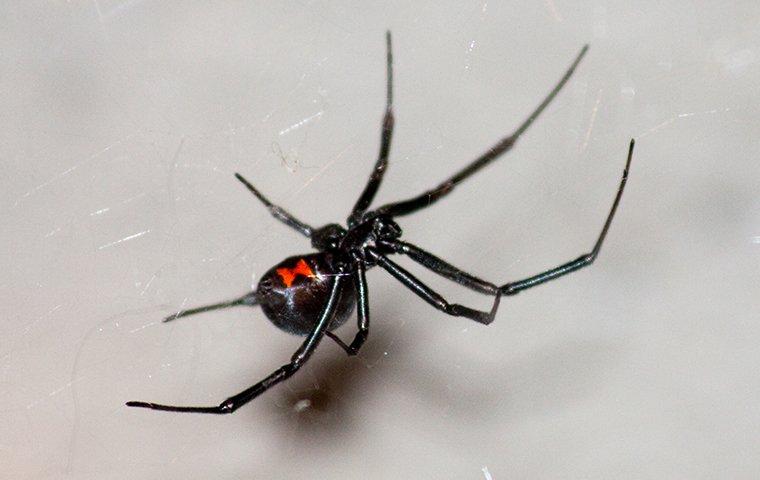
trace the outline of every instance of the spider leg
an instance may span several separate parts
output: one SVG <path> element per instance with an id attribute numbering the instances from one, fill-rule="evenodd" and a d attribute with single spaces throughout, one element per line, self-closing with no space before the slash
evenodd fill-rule
<path id="1" fill-rule="evenodd" d="M 254 306 L 258 304 L 255 292 L 250 292 L 236 299 L 231 300 L 214 304 L 206 305 L 177 312 L 164 318 L 163 322 L 167 322 L 188 316 L 213 310 L 222 309 L 237 306 Z"/>
<path id="2" fill-rule="evenodd" d="M 126 406 L 165 411 L 222 414 L 232 413 L 264 392 L 271 387 L 293 375 L 309 358 L 317 347 L 327 328 L 334 313 L 343 282 L 341 275 L 336 277 L 329 298 L 315 327 L 297 351 L 292 356 L 290 362 L 282 366 L 264 379 L 247 389 L 223 401 L 217 406 L 198 407 L 188 406 L 176 406 L 137 401 L 126 402 Z"/>
<path id="3" fill-rule="evenodd" d="M 357 313 L 358 331 L 350 345 L 348 345 L 344 342 L 336 335 L 329 331 L 325 331 L 325 335 L 335 341 L 340 347 L 344 349 L 349 356 L 353 356 L 357 354 L 359 350 L 367 339 L 369 327 L 369 313 L 368 292 L 364 264 L 358 259 L 355 263 L 356 272 L 353 276 L 354 283 L 357 296 Z"/>
<path id="4" fill-rule="evenodd" d="M 235 173 L 235 177 L 252 193 L 263 203 L 274 217 L 297 231 L 307 237 L 310 237 L 313 231 L 313 228 L 297 219 L 284 209 L 272 203 L 241 175 L 239 173 Z"/>
<path id="5" fill-rule="evenodd" d="M 378 208 L 375 212 L 392 216 L 399 216 L 409 214 L 432 204 L 452 191 L 454 187 L 511 149 L 519 138 L 557 95 L 572 75 L 588 49 L 588 45 L 585 45 L 564 75 L 547 96 L 522 124 L 512 133 L 495 144 L 487 151 L 471 163 L 451 177 L 434 188 L 423 193 L 413 198 L 384 205 Z"/>
<path id="6" fill-rule="evenodd" d="M 396 253 L 406 255 L 411 259 L 432 271 L 469 289 L 486 294 L 497 294 L 499 291 L 499 287 L 492 283 L 481 279 L 463 271 L 438 257 L 410 243 L 402 241 L 384 241 L 378 242 L 380 246 L 389 248 Z"/>
<path id="7" fill-rule="evenodd" d="M 465 272 L 434 255 L 410 243 L 401 241 L 380 241 L 379 245 L 399 254 L 403 254 L 432 271 L 442 276 L 480 293 L 495 294 L 500 291 L 505 295 L 514 295 L 520 291 L 560 277 L 591 264 L 597 257 L 615 214 L 623 193 L 631 163 L 635 141 L 631 140 L 625 168 L 614 201 L 602 230 L 591 252 L 583 255 L 576 259 L 549 270 L 522 280 L 511 282 L 499 287 L 492 283 Z"/>
<path id="8" fill-rule="evenodd" d="M 442 296 L 423 283 L 406 270 L 383 255 L 370 248 L 366 248 L 368 253 L 376 263 L 387 271 L 404 285 L 434 307 L 452 316 L 462 316 L 483 324 L 488 325 L 493 321 L 500 302 L 501 292 L 497 291 L 491 311 L 489 312 L 475 310 L 458 304 L 451 304 L 445 300 Z"/>
<path id="9" fill-rule="evenodd" d="M 593 249 L 588 253 L 581 256 L 576 259 L 533 276 L 520 280 L 508 283 L 500 287 L 501 292 L 506 295 L 513 295 L 521 291 L 552 280 L 592 264 L 597 257 L 608 231 L 615 214 L 623 193 L 626 183 L 632 158 L 635 142 L 633 138 L 629 145 L 629 149 L 625 168 L 614 201 L 601 232 L 598 237 Z"/>
<path id="10" fill-rule="evenodd" d="M 387 163 L 394 125 L 394 119 L 392 103 L 392 88 L 393 80 L 391 38 L 390 31 L 386 31 L 386 37 L 387 53 L 386 108 L 382 126 L 381 141 L 380 149 L 376 163 L 367 183 L 364 190 L 357 201 L 348 220 L 349 227 L 360 221 L 361 216 L 367 209 L 371 203 L 382 181 L 385 172 L 387 168 Z"/>
<path id="11" fill-rule="evenodd" d="M 328 330 L 324 335 L 331 339 L 350 356 L 354 354 L 348 345 L 339 337 L 335 334 Z"/>

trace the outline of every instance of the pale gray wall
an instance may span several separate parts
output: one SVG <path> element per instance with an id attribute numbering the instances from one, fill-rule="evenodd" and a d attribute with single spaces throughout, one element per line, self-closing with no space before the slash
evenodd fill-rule
<path id="1" fill-rule="evenodd" d="M 760 8 L 756 2 L 623 1 L 460 2 L 164 2 L 95 0 L 91 2 L 4 2 L 0 9 L 0 155 L 2 163 L 0 258 L 0 467 L 8 478 L 144 479 L 273 478 L 600 478 L 754 478 L 759 468 L 760 330 L 760 106 Z M 598 263 L 583 272 L 504 301 L 496 323 L 488 327 L 445 316 L 423 303 L 379 270 L 369 274 L 373 324 L 369 341 L 359 358 L 348 359 L 328 341 L 299 375 L 230 417 L 203 417 L 126 409 L 123 401 L 136 399 L 185 404 L 214 404 L 261 378 L 288 358 L 299 342 L 271 327 L 259 310 L 239 309 L 162 325 L 161 317 L 179 308 L 239 296 L 281 257 L 309 250 L 307 242 L 276 222 L 231 176 L 237 170 L 294 213 L 315 224 L 344 219 L 375 160 L 384 97 L 384 29 L 394 31 L 397 127 L 388 175 L 378 201 L 402 198 L 436 183 L 516 126 L 554 84 L 584 42 L 592 49 L 565 90 L 509 155 L 432 209 L 400 221 L 409 239 L 477 274 L 503 283 L 573 258 L 590 248 L 612 200 L 630 137 L 639 139 L 629 187 Z M 485 308 L 489 301 L 413 267 L 447 297 Z"/>

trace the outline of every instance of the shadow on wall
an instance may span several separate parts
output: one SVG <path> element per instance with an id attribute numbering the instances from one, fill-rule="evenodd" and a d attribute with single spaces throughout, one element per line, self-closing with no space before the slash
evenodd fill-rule
<path id="1" fill-rule="evenodd" d="M 287 448 L 304 453 L 327 443 L 334 445 L 347 440 L 366 428 L 367 408 L 378 408 L 375 397 L 382 398 L 391 390 L 428 407 L 426 411 L 439 422 L 449 421 L 456 425 L 468 424 L 475 428 L 492 428 L 496 420 L 515 424 L 559 410 L 564 410 L 592 395 L 606 383 L 608 373 L 625 354 L 626 346 L 621 343 L 568 340 L 531 353 L 529 357 L 501 365 L 497 359 L 487 365 L 459 351 L 456 364 L 437 362 L 421 357 L 416 347 L 414 334 L 425 335 L 423 328 L 408 335 L 396 332 L 391 328 L 375 327 L 358 357 L 349 358 L 328 339 L 320 348 L 334 350 L 330 356 L 321 355 L 310 362 L 295 376 L 271 393 L 275 398 L 273 402 L 261 402 L 275 427 L 286 433 Z M 384 356 L 389 345 L 393 345 L 393 357 Z M 340 333 L 346 338 L 350 328 L 343 328 Z M 493 380 L 487 384 L 480 382 L 485 376 Z M 393 312 L 384 312 L 383 316 L 394 318 Z M 382 325 L 383 319 L 379 318 L 375 325 Z"/>

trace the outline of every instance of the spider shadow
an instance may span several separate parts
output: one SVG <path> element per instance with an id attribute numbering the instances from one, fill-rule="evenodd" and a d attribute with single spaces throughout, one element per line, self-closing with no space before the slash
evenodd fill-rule
<path id="1" fill-rule="evenodd" d="M 384 387 L 394 379 L 402 379 L 406 394 L 417 396 L 433 419 L 450 418 L 453 425 L 467 424 L 479 428 L 493 428 L 495 424 L 506 424 L 511 428 L 530 419 L 564 410 L 584 401 L 599 390 L 624 352 L 625 347 L 618 342 L 571 339 L 545 346 L 504 366 L 495 363 L 483 365 L 463 347 L 458 363 L 465 365 L 452 374 L 453 365 L 420 358 L 413 339 L 416 334 L 424 335 L 426 330 L 405 327 L 413 332 L 399 334 L 390 328 L 375 328 L 359 356 L 350 358 L 328 339 L 320 347 L 321 353 L 276 392 L 274 401 L 267 403 L 267 414 L 284 434 L 285 448 L 302 453 L 309 450 L 326 448 L 353 436 L 364 427 L 371 416 L 366 410 L 375 395 L 382 396 Z M 391 360 L 385 362 L 385 349 L 393 344 Z M 351 330 L 347 328 L 341 332 L 344 337 Z"/>
<path id="2" fill-rule="evenodd" d="M 296 374 L 273 393 L 274 400 L 266 404 L 266 415 L 274 419 L 280 431 L 289 432 L 287 442 L 291 448 L 297 443 L 299 451 L 324 442 L 337 441 L 354 433 L 366 415 L 363 398 L 371 395 L 381 381 L 385 378 L 393 373 L 378 366 L 382 363 L 383 347 L 396 341 L 387 330 L 375 328 L 358 356 L 350 357 L 330 339 L 324 338 L 313 358 Z M 337 335 L 350 339 L 351 328 L 341 328 Z"/>
<path id="3" fill-rule="evenodd" d="M 471 354 L 468 358 L 467 351 L 457 360 L 461 367 L 454 376 L 445 365 L 436 365 L 433 370 L 428 370 L 414 386 L 416 392 L 434 407 L 440 409 L 448 417 L 455 418 L 457 425 L 463 424 L 492 430 L 496 424 L 505 424 L 512 428 L 531 419 L 556 414 L 585 401 L 601 389 L 624 354 L 625 348 L 619 342 L 592 340 L 568 339 L 541 347 L 520 358 L 512 359 L 503 364 L 496 360 L 485 365 Z"/>

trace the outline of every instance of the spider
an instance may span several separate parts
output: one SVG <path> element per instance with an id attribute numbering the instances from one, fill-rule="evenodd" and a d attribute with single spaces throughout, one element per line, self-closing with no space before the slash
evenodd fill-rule
<path id="1" fill-rule="evenodd" d="M 493 321 L 502 295 L 512 295 L 593 264 L 598 255 L 623 193 L 633 153 L 634 139 L 630 143 L 626 164 L 614 201 L 601 231 L 591 251 L 571 261 L 521 280 L 513 281 L 500 286 L 467 273 L 427 251 L 401 239 L 402 231 L 394 219 L 427 207 L 448 195 L 455 187 L 509 150 L 565 85 L 587 51 L 588 45 L 583 47 L 561 79 L 527 119 L 512 133 L 502 139 L 474 161 L 436 187 L 406 200 L 391 203 L 369 210 L 386 170 L 394 125 L 392 82 L 393 68 L 390 32 L 386 32 L 386 107 L 383 121 L 379 154 L 368 181 L 347 219 L 347 228 L 334 223 L 316 229 L 299 220 L 281 207 L 274 204 L 240 174 L 234 175 L 276 218 L 309 239 L 316 252 L 289 257 L 265 273 L 255 290 L 233 300 L 182 311 L 165 318 L 164 322 L 207 311 L 237 306 L 260 306 L 268 318 L 280 329 L 306 338 L 288 362 L 259 382 L 215 406 L 177 406 L 135 401 L 126 402 L 128 406 L 166 411 L 223 414 L 231 413 L 297 372 L 311 356 L 325 335 L 333 340 L 349 355 L 356 355 L 368 336 L 370 322 L 366 270 L 377 265 L 432 306 L 451 316 L 461 316 L 486 325 Z M 490 311 L 482 311 L 451 303 L 409 272 L 388 258 L 392 254 L 405 255 L 433 272 L 474 291 L 495 296 Z M 346 322 L 355 305 L 358 311 L 358 331 L 350 343 L 345 343 L 331 331 Z"/>

